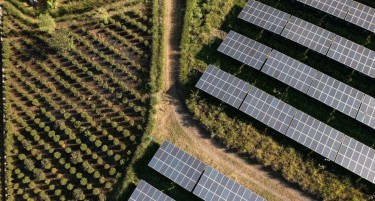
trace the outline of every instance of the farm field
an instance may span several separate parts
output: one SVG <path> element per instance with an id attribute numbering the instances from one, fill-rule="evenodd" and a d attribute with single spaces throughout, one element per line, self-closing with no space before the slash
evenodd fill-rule
<path id="1" fill-rule="evenodd" d="M 2 169 L 2 186 L 1 197 L 7 200 L 113 200 L 118 196 L 112 192 L 121 193 L 121 185 L 127 176 L 126 171 L 139 145 L 151 126 L 150 113 L 152 92 L 157 90 L 159 34 L 159 6 L 157 1 L 129 0 L 95 1 L 88 0 L 82 1 L 59 0 L 48 13 L 40 15 L 46 5 L 31 6 L 21 0 L 9 0 L 2 4 L 4 12 L 2 28 L 3 32 L 2 50 L 4 79 L 5 145 L 5 165 Z"/>
<path id="2" fill-rule="evenodd" d="M 39 0 L 0 0 L 1 20 L 2 111 L 3 121 L 0 128 L 3 132 L 0 141 L 0 201 L 54 201 L 62 200 L 112 201 L 128 200 L 142 180 L 173 199 L 194 201 L 203 199 L 205 193 L 198 195 L 191 192 L 183 184 L 189 183 L 185 179 L 206 182 L 201 178 L 212 168 L 268 201 L 291 200 L 375 200 L 375 188 L 373 184 L 273 129 L 195 87 L 197 82 L 208 65 L 213 65 L 235 76 L 350 137 L 374 149 L 375 145 L 374 129 L 275 79 L 218 51 L 219 46 L 230 31 L 234 31 L 304 63 L 321 72 L 375 98 L 375 80 L 325 56 L 285 38 L 237 18 L 248 0 Z M 262 3 L 283 11 L 375 51 L 375 34 L 371 32 L 294 0 L 256 0 Z M 187 153 L 165 148 L 163 155 L 159 152 L 159 163 L 147 166 L 165 140 Z M 197 163 L 193 158 L 199 159 L 207 167 L 197 175 L 187 170 L 185 164 L 193 168 Z M 214 196 L 229 196 L 231 182 L 224 185 L 223 194 Z M 371 0 L 355 0 L 374 8 L 375 2 Z M 217 188 L 206 183 L 204 191 Z M 210 178 L 219 182 L 220 176 L 211 175 Z M 240 192 L 230 192 L 242 197 Z M 198 189 L 196 182 L 192 190 Z"/>
<path id="3" fill-rule="evenodd" d="M 180 81 L 183 85 L 183 93 L 189 97 L 185 100 L 188 107 L 195 117 L 210 133 L 212 137 L 219 140 L 223 145 L 255 160 L 292 184 L 296 184 L 298 188 L 310 194 L 318 199 L 331 200 L 373 200 L 375 190 L 374 185 L 332 162 L 326 160 L 314 152 L 266 127 L 261 123 L 239 112 L 207 94 L 197 90 L 194 86 L 208 64 L 212 64 L 286 102 L 287 103 L 371 147 L 375 147 L 375 138 L 373 129 L 319 102 L 276 80 L 217 51 L 220 44 L 229 31 L 233 30 L 303 62 L 316 69 L 372 96 L 375 95 L 374 82 L 372 78 L 367 77 L 323 56 L 282 37 L 237 18 L 246 1 L 242 0 L 232 0 L 228 1 L 191 1 L 187 4 L 181 49 L 181 57 Z M 375 41 L 374 34 L 370 32 L 304 5 L 295 1 L 281 1 L 261 0 L 259 1 L 310 22 L 330 31 L 345 37 L 370 49 L 375 51 Z M 370 6 L 375 7 L 373 1 L 358 1 Z"/>

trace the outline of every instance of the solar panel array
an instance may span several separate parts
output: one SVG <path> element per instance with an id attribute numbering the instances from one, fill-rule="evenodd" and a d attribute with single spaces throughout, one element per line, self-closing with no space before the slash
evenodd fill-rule
<path id="1" fill-rule="evenodd" d="M 316 70 L 290 57 L 275 50 L 272 51 L 264 66 L 261 71 L 282 82 L 306 94 L 316 74 Z"/>
<path id="2" fill-rule="evenodd" d="M 250 66 L 256 69 L 260 70 L 267 57 L 267 55 L 271 52 L 271 48 L 268 47 L 251 39 L 244 36 L 233 31 L 230 31 L 217 50 L 229 56 Z"/>
<path id="3" fill-rule="evenodd" d="M 240 108 L 241 111 L 258 120 L 270 127 L 278 131 L 283 134 L 285 134 L 291 122 L 296 111 L 297 110 L 293 107 L 274 97 L 255 87 L 252 87 Z"/>
<path id="4" fill-rule="evenodd" d="M 325 55 L 327 53 L 330 46 L 335 36 L 335 34 L 317 26 L 294 16 L 292 16 L 289 20 L 281 34 L 282 36 L 298 43 L 318 52 Z"/>
<path id="5" fill-rule="evenodd" d="M 340 148 L 339 152 L 336 158 L 335 162 L 362 177 L 375 184 L 375 150 L 347 136 L 345 136 Z"/>
<path id="6" fill-rule="evenodd" d="M 148 165 L 157 171 L 189 191 L 192 191 L 199 178 L 206 166 L 205 164 L 198 159 L 190 155 L 167 141 L 165 141 L 158 150 Z"/>
<path id="7" fill-rule="evenodd" d="M 356 119 L 369 126 L 374 129 L 375 129 L 375 98 L 372 97 L 366 94 L 363 99 L 358 113 Z"/>
<path id="8" fill-rule="evenodd" d="M 329 126 L 300 111 L 276 98 L 253 86 L 248 93 L 244 101 L 239 109 L 254 118 L 262 122 L 268 126 L 276 130 L 331 160 L 335 160 L 335 162 L 356 173 L 362 177 L 374 183 L 375 159 L 375 150 L 372 149 L 360 143 Z M 317 71 L 317 77 L 326 82 L 322 90 L 331 96 L 336 98 L 340 98 L 340 102 L 331 101 L 339 108 L 344 104 L 351 102 L 355 105 L 358 103 L 358 98 L 362 92 L 359 92 L 343 84 L 329 78 L 325 79 L 321 77 L 327 76 Z M 363 101 L 369 106 L 363 105 L 365 111 L 371 110 L 370 115 L 374 114 L 374 110 L 375 100 L 370 97 Z M 196 194 L 201 197 L 205 197 L 209 194 L 209 198 L 221 195 L 215 195 L 199 187 Z M 354 154 L 349 148 L 354 149 L 358 151 Z M 337 95 L 337 89 L 341 90 L 339 95 Z M 349 113 L 353 109 L 349 108 Z M 352 145 L 354 141 L 356 145 Z"/>
<path id="9" fill-rule="evenodd" d="M 277 33 L 282 30 L 280 35 L 327 56 L 360 72 L 373 78 L 375 77 L 375 52 L 371 50 L 313 24 L 303 20 L 294 16 L 290 17 L 283 30 L 284 21 L 280 18 L 283 12 L 261 3 L 250 0 L 249 1 L 238 17 L 248 22 Z M 238 47 L 241 45 L 232 42 L 229 48 L 225 48 L 229 39 L 226 39 L 219 48 L 219 51 L 224 53 L 234 58 L 259 70 L 261 67 L 261 61 L 265 60 L 264 56 L 254 55 L 257 52 L 248 48 L 245 52 L 243 47 Z M 342 13 L 345 13 L 346 6 L 350 5 L 350 1 L 338 0 L 331 1 L 323 0 L 307 1 L 301 0 L 301 2 L 324 9 L 325 8 L 329 10 L 334 7 Z M 370 29 L 375 28 L 374 22 L 375 20 L 375 9 L 364 7 L 358 5 L 356 10 L 351 12 L 359 13 L 361 19 L 371 21 Z M 257 50 L 261 47 L 261 51 L 266 55 L 269 51 L 264 46 L 250 39 L 246 38 L 245 44 L 250 40 Z M 273 23 L 278 24 L 273 27 L 269 26 Z M 240 40 L 239 44 L 244 44 Z M 333 10 L 331 12 L 338 12 Z M 355 2 L 353 5 L 357 5 Z"/>
<path id="10" fill-rule="evenodd" d="M 277 34 L 280 34 L 287 22 L 291 15 L 281 11 L 273 8 L 269 6 L 258 2 L 253 0 L 249 0 L 246 5 L 241 12 L 238 17 L 246 21 L 268 30 Z"/>
<path id="11" fill-rule="evenodd" d="M 296 0 L 298 1 L 315 8 L 347 21 L 358 26 L 375 33 L 375 9 L 371 7 L 352 0 Z"/>
<path id="12" fill-rule="evenodd" d="M 375 33 L 375 9 L 368 6 L 355 1 L 353 1 L 348 13 L 345 18 L 345 20 L 363 28 Z"/>
<path id="13" fill-rule="evenodd" d="M 296 0 L 298 1 L 305 4 L 318 9 L 325 12 L 342 19 L 345 19 L 345 17 L 347 14 L 353 2 L 353 0 Z"/>
<path id="14" fill-rule="evenodd" d="M 312 83 L 310 88 L 307 94 L 312 97 L 339 111 L 343 112 L 345 114 L 354 118 L 356 117 L 358 111 L 361 104 L 362 98 L 363 100 L 364 93 L 345 84 L 331 77 L 320 72 L 317 72 L 316 76 Z"/>
<path id="15" fill-rule="evenodd" d="M 291 123 L 286 135 L 294 140 L 316 152 L 325 157 L 333 161 L 335 160 L 339 148 L 344 136 L 342 133 L 331 127 L 300 111 L 297 111 L 292 122 Z"/>
<path id="16" fill-rule="evenodd" d="M 351 41 L 340 36 L 336 36 L 336 37 L 327 55 L 328 57 L 333 59 L 343 64 L 347 65 L 347 66 L 367 75 L 373 78 L 375 77 L 375 52 L 358 44 Z"/>
<path id="17" fill-rule="evenodd" d="M 138 183 L 138 184 L 136 188 L 129 199 L 129 201 L 173 201 L 175 200 L 171 198 L 162 192 L 157 189 L 146 182 L 142 180 Z"/>
<path id="18" fill-rule="evenodd" d="M 298 90 L 343 113 L 353 118 L 356 118 L 359 109 L 364 95 L 364 93 L 345 84 L 306 65 L 288 56 L 270 48 L 272 52 L 263 59 L 265 63 L 261 71 L 290 86 Z M 228 83 L 230 84 L 223 85 L 219 78 L 215 78 L 215 75 L 206 75 L 207 72 L 204 73 L 201 80 L 197 83 L 197 87 L 208 93 L 237 108 L 238 108 L 250 86 L 244 82 L 235 78 L 216 68 L 209 66 L 208 72 L 214 72 L 219 71 L 218 77 L 225 75 L 223 79 L 233 81 L 234 84 Z M 372 126 L 374 117 L 370 116 L 368 117 L 362 116 L 356 119 L 363 123 Z M 247 55 L 248 59 L 255 60 L 256 56 Z M 246 37 L 241 35 L 245 41 L 251 40 Z M 208 83 L 212 83 L 222 88 L 215 87 Z M 237 88 L 232 86 L 229 88 L 230 85 L 236 85 Z M 257 65 L 262 66 L 262 62 Z M 267 117 L 264 121 L 269 121 Z M 263 118 L 263 116 L 259 116 L 258 118 Z M 234 32 L 231 32 L 232 37 Z M 268 47 L 262 44 L 262 46 Z M 216 80 L 213 82 L 210 80 Z"/>
<path id="19" fill-rule="evenodd" d="M 250 88 L 250 84 L 247 83 L 237 78 L 232 75 L 210 65 L 204 73 L 199 81 L 196 85 L 196 87 L 206 92 L 228 104 L 238 109 Z"/>
<path id="20" fill-rule="evenodd" d="M 206 201 L 226 201 L 224 200 L 233 201 L 263 201 L 264 199 L 243 186 L 237 183 L 223 174 L 209 166 L 208 165 L 202 177 L 199 181 L 196 187 L 193 192 L 197 196 Z"/>

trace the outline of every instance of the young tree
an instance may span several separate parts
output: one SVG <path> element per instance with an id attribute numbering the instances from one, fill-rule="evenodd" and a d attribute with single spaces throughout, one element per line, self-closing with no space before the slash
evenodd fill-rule
<path id="1" fill-rule="evenodd" d="M 73 152 L 72 152 L 70 160 L 73 164 L 75 164 L 79 163 L 83 161 L 82 156 L 80 151 L 75 151 Z"/>
<path id="2" fill-rule="evenodd" d="M 73 194 L 74 200 L 84 200 L 85 198 L 85 196 L 83 190 L 82 190 L 78 188 L 73 190 Z"/>
<path id="3" fill-rule="evenodd" d="M 97 10 L 96 17 L 105 24 L 108 24 L 109 15 L 107 11 L 103 8 L 100 8 Z"/>
<path id="4" fill-rule="evenodd" d="M 38 18 L 39 20 L 38 27 L 39 25 L 39 30 L 51 34 L 55 31 L 56 24 L 53 18 L 47 13 L 48 14 L 40 14 Z"/>
<path id="5" fill-rule="evenodd" d="M 62 28 L 62 29 L 55 31 L 52 35 L 47 41 L 49 47 L 57 51 L 58 52 L 63 53 L 68 51 L 72 49 L 74 49 L 74 45 L 73 40 L 70 35 L 69 32 L 69 30 L 65 28 Z"/>

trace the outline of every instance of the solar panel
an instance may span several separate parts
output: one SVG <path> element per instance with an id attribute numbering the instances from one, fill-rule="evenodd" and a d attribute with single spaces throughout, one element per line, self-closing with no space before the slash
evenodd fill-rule
<path id="1" fill-rule="evenodd" d="M 270 127 L 278 131 L 283 134 L 286 134 L 287 129 L 291 122 L 296 111 L 297 110 L 293 107 L 274 97 L 255 87 L 252 87 L 240 108 L 241 111 L 258 120 Z"/>
<path id="2" fill-rule="evenodd" d="M 345 84 L 331 77 L 320 72 L 317 72 L 316 76 L 312 83 L 311 87 L 308 92 L 308 95 L 345 114 L 354 118 L 355 118 L 359 109 L 364 93 Z"/>
<path id="3" fill-rule="evenodd" d="M 340 165 L 360 176 L 375 184 L 375 150 L 347 136 L 345 136 L 342 144 L 340 148 L 337 156 L 335 162 Z"/>
<path id="4" fill-rule="evenodd" d="M 209 166 L 208 166 L 204 172 L 203 176 L 202 176 L 193 192 L 197 196 L 206 201 L 227 201 L 225 200 L 232 201 L 261 201 L 266 200 L 258 195 L 224 175 L 218 171 Z"/>
<path id="5" fill-rule="evenodd" d="M 138 183 L 138 184 L 136 188 L 129 199 L 129 201 L 174 201 L 174 200 L 162 192 L 157 189 L 146 182 L 142 180 Z"/>
<path id="6" fill-rule="evenodd" d="M 296 0 L 298 1 L 315 8 L 330 14 L 339 18 L 344 19 L 348 12 L 353 2 L 353 0 Z"/>
<path id="7" fill-rule="evenodd" d="M 344 134 L 310 116 L 300 111 L 297 111 L 292 122 L 291 123 L 286 135 L 294 140 L 316 152 L 325 157 L 333 161 L 335 160 L 338 151 L 340 146 L 343 139 Z"/>
<path id="8" fill-rule="evenodd" d="M 267 55 L 271 52 L 271 48 L 264 45 L 246 37 L 233 31 L 230 31 L 217 50 L 229 56 L 250 66 L 258 70 L 260 70 L 267 57 Z"/>
<path id="9" fill-rule="evenodd" d="M 356 70 L 373 78 L 375 77 L 375 52 L 340 36 L 336 36 L 336 37 L 327 55 L 328 57 Z"/>
<path id="10" fill-rule="evenodd" d="M 249 0 L 246 5 L 238 16 L 239 18 L 251 23 L 268 30 L 277 34 L 280 34 L 282 30 L 285 26 L 287 22 L 291 15 L 276 9 L 269 6 L 253 0 Z"/>
<path id="11" fill-rule="evenodd" d="M 196 87 L 225 102 L 238 109 L 241 104 L 250 88 L 251 85 L 237 78 L 232 75 L 221 70 L 211 65 L 210 64 L 197 83 Z"/>
<path id="12" fill-rule="evenodd" d="M 353 1 L 353 3 L 350 8 L 348 13 L 344 19 L 356 25 L 375 33 L 375 9 L 368 6 L 355 1 Z"/>
<path id="13" fill-rule="evenodd" d="M 314 69 L 290 57 L 273 49 L 270 55 L 261 71 L 294 88 L 306 94 L 308 90 L 317 71 Z"/>
<path id="14" fill-rule="evenodd" d="M 356 119 L 361 122 L 369 126 L 374 129 L 375 129 L 375 98 L 372 97 L 366 94 L 364 97 L 358 113 Z"/>
<path id="15" fill-rule="evenodd" d="M 158 150 L 148 165 L 157 171 L 189 191 L 191 191 L 197 182 L 203 171 L 206 165 L 196 158 L 190 155 L 167 141 L 165 141 Z"/>
<path id="16" fill-rule="evenodd" d="M 322 54 L 326 55 L 331 44 L 334 38 L 335 34 L 328 31 L 313 24 L 298 18 L 293 15 L 288 22 L 286 26 L 282 32 L 281 35 L 304 46 L 316 51 Z"/>

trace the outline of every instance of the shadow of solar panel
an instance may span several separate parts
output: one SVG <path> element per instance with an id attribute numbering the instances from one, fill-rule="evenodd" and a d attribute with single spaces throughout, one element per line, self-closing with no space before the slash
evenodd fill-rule
<path id="1" fill-rule="evenodd" d="M 330 49 L 327 54 L 328 57 L 341 63 L 364 74 L 369 76 L 373 78 L 375 77 L 375 52 L 340 36 L 336 36 L 336 37 Z"/>
<path id="2" fill-rule="evenodd" d="M 337 156 L 335 162 L 340 165 L 371 182 L 375 184 L 375 150 L 347 136 L 345 136 L 342 144 L 340 148 Z"/>
<path id="3" fill-rule="evenodd" d="M 256 69 L 260 70 L 267 57 L 267 55 L 271 52 L 271 48 L 264 45 L 244 36 L 233 31 L 230 31 L 224 40 L 219 47 L 218 51 L 223 53 Z"/>
<path id="4" fill-rule="evenodd" d="M 354 0 L 345 18 L 345 20 L 363 28 L 375 33 L 375 9 L 368 6 L 355 1 Z"/>
<path id="5" fill-rule="evenodd" d="M 348 12 L 353 2 L 353 0 L 296 0 L 298 1 L 305 4 L 325 12 L 330 14 L 341 19 L 344 19 Z"/>
<path id="6" fill-rule="evenodd" d="M 237 78 L 232 75 L 221 70 L 211 65 L 208 66 L 208 67 L 195 86 L 198 88 L 228 104 L 238 109 L 245 97 L 250 88 L 251 85 Z"/>
<path id="7" fill-rule="evenodd" d="M 282 32 L 281 35 L 291 40 L 320 53 L 326 55 L 331 44 L 334 38 L 335 34 L 328 31 L 313 24 L 296 17 L 292 16 L 289 20 L 286 26 Z"/>
<path id="8" fill-rule="evenodd" d="M 275 50 L 272 51 L 264 66 L 261 71 L 282 82 L 306 94 L 308 90 L 317 71 L 314 69 L 290 57 Z"/>
<path id="9" fill-rule="evenodd" d="M 162 192 L 157 189 L 146 182 L 142 180 L 138 183 L 138 184 L 136 188 L 129 199 L 129 201 L 174 201 L 174 200 Z"/>
<path id="10" fill-rule="evenodd" d="M 312 97 L 341 112 L 351 117 L 355 118 L 359 109 L 363 96 L 364 98 L 364 93 L 345 84 L 331 77 L 320 72 L 317 72 L 316 77 L 315 77 L 307 94 Z"/>
<path id="11" fill-rule="evenodd" d="M 363 99 L 358 113 L 356 119 L 361 122 L 369 126 L 374 129 L 375 129 L 375 98 L 372 97 L 366 94 Z"/>
<path id="12" fill-rule="evenodd" d="M 206 201 L 264 201 L 264 199 L 243 186 L 237 183 L 233 180 L 209 166 L 207 167 L 193 192 L 197 196 Z"/>
<path id="13" fill-rule="evenodd" d="M 164 141 L 148 165 L 157 171 L 189 191 L 192 191 L 193 187 L 194 187 L 206 166 L 205 164 L 198 159 L 190 155 L 167 141 Z"/>
<path id="14" fill-rule="evenodd" d="M 238 17 L 250 23 L 251 23 L 268 30 L 277 34 L 280 34 L 282 30 L 285 26 L 287 22 L 291 15 L 276 9 L 269 6 L 253 0 L 249 0 L 246 5 L 241 12 Z"/>
<path id="15" fill-rule="evenodd" d="M 255 87 L 252 87 L 249 92 L 240 108 L 241 111 L 258 120 L 270 127 L 278 131 L 283 134 L 285 134 L 291 122 L 296 111 L 297 110 L 293 107 L 274 97 Z"/>
<path id="16" fill-rule="evenodd" d="M 310 116 L 300 111 L 297 111 L 292 122 L 291 123 L 286 134 L 287 136 L 305 146 L 325 157 L 333 161 L 335 160 L 337 154 L 342 141 L 344 136 L 342 133 L 325 124 Z"/>

